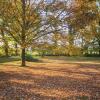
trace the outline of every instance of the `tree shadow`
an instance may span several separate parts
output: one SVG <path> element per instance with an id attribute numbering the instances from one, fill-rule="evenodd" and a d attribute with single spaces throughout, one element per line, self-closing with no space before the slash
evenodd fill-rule
<path id="1" fill-rule="evenodd" d="M 4 63 L 9 62 L 18 61 L 22 59 L 19 57 L 0 57 L 0 63 Z"/>
<path id="2" fill-rule="evenodd" d="M 61 61 L 74 62 L 90 62 L 88 61 L 96 62 L 100 62 L 100 57 L 73 57 L 59 56 L 47 56 L 43 58 L 50 60 L 54 60 L 55 61 L 56 60 Z"/>
<path id="3" fill-rule="evenodd" d="M 32 66 L 32 67 L 31 66 L 28 66 L 29 69 L 34 69 L 34 70 L 50 70 L 50 71 L 66 72 L 66 73 L 81 73 L 81 74 L 85 74 L 85 75 L 91 75 L 91 74 L 98 75 L 100 74 L 99 71 L 100 71 L 100 64 L 81 64 L 81 63 L 78 63 L 77 66 L 74 71 L 72 69 L 68 69 L 68 67 L 67 67 L 68 65 L 71 66 L 72 64 L 71 63 L 64 63 L 63 65 L 66 66 L 66 67 L 63 68 L 58 68 L 53 65 L 53 67 L 50 68 L 50 67 L 49 68 L 47 66 L 45 66 L 45 64 L 44 65 L 42 64 L 43 66 L 37 66 L 37 67 L 35 66 L 35 67 Z M 76 63 L 73 63 L 73 65 L 76 65 Z M 62 65 L 62 63 L 58 65 Z M 69 64 L 66 66 L 66 64 Z M 83 71 L 80 71 L 80 70 L 83 70 Z M 75 70 L 77 70 L 75 71 Z M 97 72 L 98 71 L 98 73 Z M 77 68 L 77 69 L 76 68 Z"/>
<path id="4" fill-rule="evenodd" d="M 0 100 L 100 100 L 100 64 L 90 64 L 72 63 L 74 64 L 68 63 L 59 63 L 59 66 L 55 66 L 55 64 L 48 65 L 48 63 L 44 64 L 46 63 L 32 63 L 36 65 L 33 66 L 31 62 L 31 66 L 29 66 L 22 68 L 18 68 L 18 65 L 8 64 L 3 65 L 3 66 L 7 66 L 6 69 L 0 71 Z M 10 66 L 14 66 L 12 70 L 12 67 L 10 70 Z M 72 68 L 72 65 L 76 65 L 74 66 Z M 9 62 L 12 60 L 8 61 Z"/>
<path id="5" fill-rule="evenodd" d="M 60 69 L 53 67 L 55 68 L 49 68 L 45 66 L 39 67 L 27 67 L 18 71 L 1 71 L 0 74 L 0 96 L 1 100 L 39 100 L 99 100 L 100 96 L 99 94 L 100 92 L 100 85 L 98 79 L 100 79 L 100 77 L 99 73 L 95 72 L 88 72 L 89 71 L 84 72 L 79 70 L 81 68 L 88 68 L 79 64 L 79 69 L 76 69 L 72 70 L 66 68 L 66 67 L 61 69 L 60 67 Z M 88 79 L 87 78 L 85 79 L 77 78 L 77 75 L 75 74 L 82 75 L 87 75 Z M 64 75 L 59 74 L 60 72 L 64 73 Z M 56 74 L 50 75 L 53 73 L 59 73 L 55 75 Z M 98 67 L 94 67 L 95 70 Z M 71 77 L 70 76 L 70 75 L 75 75 Z M 50 72 L 47 71 L 49 70 Z M 40 71 L 42 72 L 37 72 Z M 48 73 L 45 73 L 46 72 Z M 95 73 L 95 76 L 94 74 Z"/>

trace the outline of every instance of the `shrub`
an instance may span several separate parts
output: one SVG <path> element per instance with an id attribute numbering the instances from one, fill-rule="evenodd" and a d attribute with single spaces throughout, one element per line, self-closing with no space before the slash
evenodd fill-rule
<path id="1" fill-rule="evenodd" d="M 88 57 L 100 57 L 100 55 L 98 54 L 89 54 L 87 53 L 83 56 Z"/>
<path id="2" fill-rule="evenodd" d="M 26 61 L 33 62 L 31 61 L 36 62 L 40 60 L 36 57 L 35 57 L 31 54 L 26 54 Z"/>

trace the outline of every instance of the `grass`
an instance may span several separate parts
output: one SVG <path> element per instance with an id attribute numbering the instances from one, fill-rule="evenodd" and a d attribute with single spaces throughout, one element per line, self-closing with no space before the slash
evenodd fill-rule
<path id="1" fill-rule="evenodd" d="M 44 57 L 49 59 L 58 60 L 56 59 L 60 60 L 73 61 L 100 61 L 100 57 L 77 57 L 79 56 L 72 57 L 60 56 L 48 56 L 50 57 L 46 56 L 48 57 Z"/>
<path id="2" fill-rule="evenodd" d="M 28 67 L 19 67 L 20 65 L 20 61 L 14 61 L 3 63 L 0 64 L 0 100 L 45 100 L 99 100 L 100 96 L 100 65 L 99 58 L 93 58 L 75 57 L 77 58 L 72 57 L 68 58 L 69 57 L 45 57 L 40 59 L 43 61 L 38 63 L 34 62 L 27 62 Z M 1 59 L 4 60 L 5 60 L 5 58 Z"/>
<path id="3" fill-rule="evenodd" d="M 18 61 L 22 59 L 19 57 L 14 56 L 12 57 L 0 57 L 0 63 L 4 63 L 9 62 Z"/>
<path id="4" fill-rule="evenodd" d="M 53 62 L 61 63 L 60 62 L 63 64 L 64 63 L 80 63 L 87 64 L 85 63 L 90 64 L 88 63 L 92 64 L 96 64 L 100 63 L 100 57 L 73 57 L 59 56 L 51 56 L 47 57 L 44 57 L 44 63 L 45 61 L 48 62 L 52 62 L 53 59 Z"/>

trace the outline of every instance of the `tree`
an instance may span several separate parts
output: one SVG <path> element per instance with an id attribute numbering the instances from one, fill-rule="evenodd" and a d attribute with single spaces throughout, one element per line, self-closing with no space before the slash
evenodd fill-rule
<path id="1" fill-rule="evenodd" d="M 9 49 L 7 36 L 6 35 L 3 30 L 1 30 L 0 35 L 2 36 L 2 40 L 4 45 L 3 48 L 4 46 L 5 56 L 8 57 L 9 55 L 8 49 Z"/>
<path id="2" fill-rule="evenodd" d="M 94 30 L 95 26 L 91 27 L 93 24 L 97 23 L 100 18 L 99 19 L 99 14 L 97 10 L 96 1 L 97 0 L 75 0 L 73 6 L 74 4 L 74 8 L 72 13 L 69 17 L 65 19 L 67 21 L 68 25 L 70 25 L 74 31 L 75 32 L 72 34 L 76 34 L 75 37 L 77 34 L 77 40 L 80 39 L 81 41 L 81 45 L 82 43 L 81 47 L 83 49 L 81 49 L 83 53 L 83 51 L 84 47 L 86 50 L 86 46 L 91 43 L 91 40 L 92 42 L 94 35 L 92 34 L 97 32 L 95 31 L 94 33 L 93 28 Z M 98 36 L 97 34 L 96 34 L 98 38 L 99 33 Z M 90 28 L 91 30 L 88 29 Z M 72 35 L 71 38 L 73 37 Z M 72 39 L 71 42 L 73 41 Z"/>
<path id="3" fill-rule="evenodd" d="M 8 49 L 9 49 L 8 42 L 8 36 L 4 29 L 3 30 L 4 24 L 4 22 L 1 18 L 0 21 L 0 34 L 2 39 L 4 51 L 5 51 L 5 56 L 8 57 L 9 56 Z"/>
<path id="4" fill-rule="evenodd" d="M 42 37 L 48 34 L 54 33 L 57 35 L 56 33 L 63 34 L 67 34 L 66 31 L 67 30 L 69 29 L 69 35 L 68 33 L 69 40 L 70 41 L 68 41 L 71 46 L 69 46 L 70 48 L 73 47 L 75 40 L 76 33 L 79 33 L 81 29 L 84 29 L 94 21 L 96 17 L 97 13 L 95 13 L 97 9 L 93 9 L 96 7 L 95 2 L 94 0 L 91 1 L 89 0 L 52 0 L 49 2 L 45 0 L 5 0 L 1 0 L 0 7 L 0 20 L 1 18 L 4 23 L 4 27 L 0 27 L 0 29 L 3 29 L 7 34 L 13 38 L 18 45 L 20 45 L 20 46 L 22 50 L 22 66 L 25 66 L 25 49 L 31 46 L 35 44 L 32 44 L 39 41 L 41 41 Z M 79 4 L 77 6 L 77 1 L 78 1 Z M 59 40 L 61 39 L 60 37 Z"/>
<path id="5" fill-rule="evenodd" d="M 63 20 L 60 18 L 62 13 L 67 10 L 64 8 L 67 7 L 63 4 L 66 2 L 62 1 L 63 2 L 54 0 L 51 3 L 47 2 L 46 2 L 43 0 L 38 1 L 24 0 L 12 0 L 8 1 L 2 1 L 3 3 L 1 10 L 2 8 L 0 15 L 3 20 L 5 23 L 4 30 L 8 32 L 10 36 L 12 36 L 17 43 L 21 46 L 22 52 L 22 66 L 25 66 L 25 49 L 30 46 L 33 42 L 34 41 L 43 36 L 47 34 L 53 33 L 53 32 L 61 30 L 63 28 L 57 28 L 62 25 Z"/>

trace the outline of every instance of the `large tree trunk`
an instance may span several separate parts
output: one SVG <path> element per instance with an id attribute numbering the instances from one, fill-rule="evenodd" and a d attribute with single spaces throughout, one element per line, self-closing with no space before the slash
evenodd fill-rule
<path id="1" fill-rule="evenodd" d="M 22 60 L 22 64 L 20 65 L 25 66 L 26 66 L 26 62 L 25 55 L 25 48 L 22 48 L 22 54 L 21 52 L 22 55 L 21 56 Z"/>
<path id="2" fill-rule="evenodd" d="M 26 66 L 25 51 L 25 38 L 26 40 L 25 35 L 26 23 L 25 22 L 26 18 L 25 17 L 26 14 L 25 7 L 26 9 L 25 0 L 21 0 L 22 4 L 22 19 L 23 23 L 22 28 L 22 66 Z"/>

